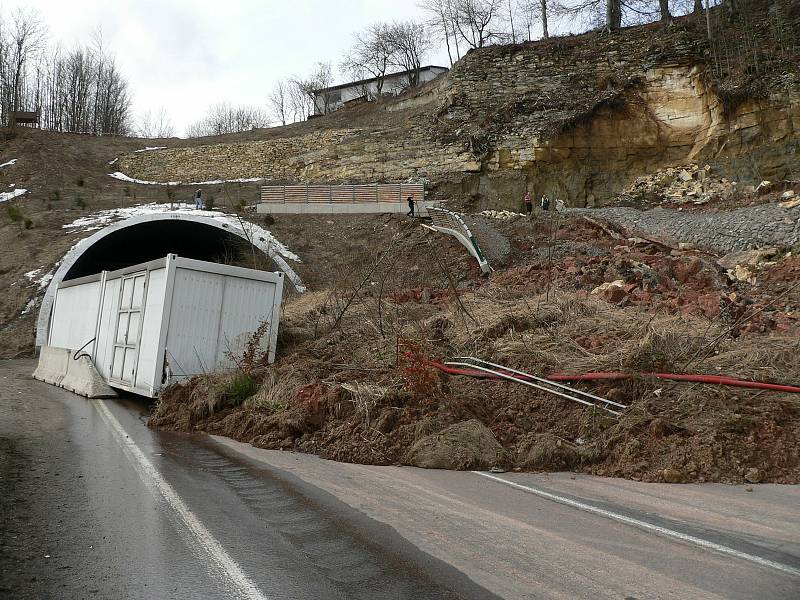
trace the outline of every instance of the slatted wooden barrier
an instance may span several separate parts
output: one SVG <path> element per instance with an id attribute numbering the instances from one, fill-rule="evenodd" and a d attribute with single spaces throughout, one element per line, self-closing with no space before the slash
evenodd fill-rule
<path id="1" fill-rule="evenodd" d="M 390 183 L 388 184 L 346 185 L 268 185 L 261 187 L 260 202 L 266 203 L 349 203 L 406 202 L 409 196 L 416 202 L 424 201 L 424 184 Z"/>

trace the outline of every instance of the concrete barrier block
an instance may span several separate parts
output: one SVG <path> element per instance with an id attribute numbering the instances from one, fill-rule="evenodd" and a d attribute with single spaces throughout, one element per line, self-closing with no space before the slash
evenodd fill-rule
<path id="1" fill-rule="evenodd" d="M 32 375 L 35 379 L 59 386 L 67 373 L 68 367 L 71 360 L 71 352 L 69 349 L 47 346 L 43 346 L 40 351 L 39 361 L 36 369 Z"/>
<path id="2" fill-rule="evenodd" d="M 75 359 L 70 358 L 66 375 L 61 382 L 61 387 L 80 395 L 90 398 L 113 398 L 117 397 L 116 391 L 109 387 L 95 367 L 89 356 L 84 354 Z"/>

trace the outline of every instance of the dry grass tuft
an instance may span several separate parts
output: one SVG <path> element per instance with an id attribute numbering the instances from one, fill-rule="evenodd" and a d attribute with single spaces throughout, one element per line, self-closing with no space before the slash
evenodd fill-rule
<path id="1" fill-rule="evenodd" d="M 271 369 L 264 378 L 258 391 L 244 403 L 247 407 L 265 410 L 271 413 L 280 412 L 289 408 L 292 404 L 298 389 L 307 383 L 295 370 L 282 374 Z"/>
<path id="2" fill-rule="evenodd" d="M 348 392 L 349 398 L 353 403 L 355 408 L 356 414 L 364 416 L 365 424 L 369 428 L 370 422 L 370 413 L 377 405 L 382 400 L 389 394 L 390 388 L 385 386 L 360 382 L 344 383 L 341 387 Z"/>

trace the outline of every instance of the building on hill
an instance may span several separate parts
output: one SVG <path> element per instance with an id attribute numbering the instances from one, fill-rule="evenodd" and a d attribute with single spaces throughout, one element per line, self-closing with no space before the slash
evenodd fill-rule
<path id="1" fill-rule="evenodd" d="M 349 102 L 360 100 L 372 101 L 378 97 L 379 82 L 383 81 L 380 91 L 380 96 L 396 96 L 409 87 L 412 71 L 403 71 L 387 74 L 381 78 L 376 77 L 347 83 L 320 89 L 314 91 L 314 115 L 317 116 L 329 113 L 337 110 Z M 418 83 L 422 84 L 431 81 L 449 70 L 445 67 L 429 65 L 419 68 Z"/>

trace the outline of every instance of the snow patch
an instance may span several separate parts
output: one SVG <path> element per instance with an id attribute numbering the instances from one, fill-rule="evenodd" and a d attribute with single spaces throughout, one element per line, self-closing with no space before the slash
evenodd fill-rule
<path id="1" fill-rule="evenodd" d="M 20 189 L 16 189 L 9 192 L 0 192 L 0 202 L 4 202 L 15 198 L 25 194 L 29 191 L 21 188 Z"/>
<path id="2" fill-rule="evenodd" d="M 153 151 L 159 150 L 168 148 L 165 146 L 158 146 L 154 147 L 148 147 L 141 149 L 136 150 L 133 152 L 137 153 Z"/>
<path id="3" fill-rule="evenodd" d="M 38 302 L 38 298 L 33 298 L 27 302 L 23 310 L 21 311 L 20 316 L 23 316 L 29 313 L 37 306 Z"/>
<path id="4" fill-rule="evenodd" d="M 118 171 L 108 175 L 120 181 L 145 185 L 175 186 L 180 185 L 217 185 L 227 183 L 251 183 L 264 180 L 260 177 L 252 178 L 224 179 L 195 182 L 186 182 L 180 181 L 162 182 L 142 180 L 130 177 Z"/>
<path id="5" fill-rule="evenodd" d="M 113 165 L 117 163 L 119 159 L 118 158 L 118 157 L 108 162 L 108 165 Z"/>
<path id="6" fill-rule="evenodd" d="M 25 277 L 30 281 L 38 285 L 38 289 L 41 290 L 47 287 L 52 279 L 55 272 L 51 271 L 41 276 L 38 275 L 44 270 L 44 267 L 40 267 L 40 268 L 24 273 L 24 277 Z"/>
<path id="7" fill-rule="evenodd" d="M 14 165 L 17 161 L 19 159 L 11 159 L 10 161 L 0 164 L 0 168 L 7 167 L 5 166 L 10 166 Z"/>

